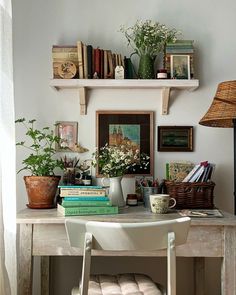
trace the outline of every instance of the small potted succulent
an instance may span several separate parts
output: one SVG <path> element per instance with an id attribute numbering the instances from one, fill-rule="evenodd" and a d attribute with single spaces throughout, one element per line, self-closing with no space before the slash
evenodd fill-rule
<path id="1" fill-rule="evenodd" d="M 54 201 L 59 181 L 61 177 L 54 174 L 55 168 L 63 169 L 63 160 L 55 158 L 56 151 L 55 148 L 55 143 L 59 143 L 60 138 L 54 135 L 54 131 L 47 127 L 42 128 L 41 130 L 35 128 L 34 124 L 37 120 L 29 120 L 28 123 L 24 117 L 15 121 L 15 123 L 19 123 L 23 125 L 26 130 L 25 134 L 28 141 L 24 141 L 16 143 L 17 146 L 21 146 L 29 150 L 30 155 L 22 161 L 23 167 L 18 172 L 25 170 L 29 171 L 32 175 L 28 176 L 24 176 L 24 179 L 28 196 L 29 204 L 27 204 L 28 207 L 33 209 L 54 208 Z"/>

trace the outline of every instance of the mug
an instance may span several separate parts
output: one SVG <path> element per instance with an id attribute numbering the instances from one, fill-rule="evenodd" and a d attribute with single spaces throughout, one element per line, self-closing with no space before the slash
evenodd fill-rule
<path id="1" fill-rule="evenodd" d="M 168 212 L 169 208 L 173 208 L 176 204 L 176 200 L 174 198 L 170 198 L 170 195 L 166 194 L 151 194 L 150 197 L 150 201 L 151 211 L 154 213 L 164 214 Z M 170 201 L 173 201 L 173 203 L 171 206 L 169 205 Z"/>

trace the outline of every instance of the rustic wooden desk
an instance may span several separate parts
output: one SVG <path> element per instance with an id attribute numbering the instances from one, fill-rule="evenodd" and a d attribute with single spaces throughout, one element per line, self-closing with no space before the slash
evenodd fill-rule
<path id="1" fill-rule="evenodd" d="M 18 295 L 32 295 L 32 268 L 33 256 L 41 256 L 42 270 L 41 268 L 42 283 L 41 294 L 45 295 L 49 295 L 49 256 L 54 256 L 61 255 L 65 256 L 74 255 L 81 255 L 80 251 L 69 246 L 66 235 L 64 223 L 66 218 L 58 215 L 56 209 L 44 210 L 39 210 L 25 209 L 17 214 L 17 222 L 19 225 L 19 246 L 18 269 L 19 276 L 18 281 Z M 195 267 L 195 295 L 206 295 L 204 288 L 204 257 L 222 257 L 221 278 L 221 295 L 232 295 L 236 294 L 236 216 L 224 212 L 224 218 L 199 218 L 192 219 L 187 244 L 177 247 L 177 256 L 188 257 L 194 257 Z M 142 222 L 147 221 L 176 218 L 179 214 L 173 213 L 163 215 L 153 214 L 140 207 L 132 207 L 123 209 L 121 213 L 117 215 L 89 216 L 76 216 L 67 218 L 80 218 L 88 220 L 131 222 Z M 130 253 L 126 252 L 119 254 L 116 252 L 109 253 L 109 255 L 136 256 L 164 256 L 167 254 L 163 251 L 154 251 L 146 253 L 134 252 Z M 94 251 L 94 255 L 104 256 L 108 253 Z"/>

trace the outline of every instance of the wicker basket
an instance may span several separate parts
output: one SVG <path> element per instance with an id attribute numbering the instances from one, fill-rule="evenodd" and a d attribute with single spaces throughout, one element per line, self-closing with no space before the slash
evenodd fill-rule
<path id="1" fill-rule="evenodd" d="M 213 197 L 214 199 L 213 192 L 215 183 L 211 182 L 197 182 L 193 183 L 185 182 L 174 182 L 166 181 L 166 185 L 168 194 L 172 197 L 176 199 L 176 204 L 175 208 L 180 209 L 186 209 L 190 208 L 199 209 L 210 209 L 214 208 Z"/>

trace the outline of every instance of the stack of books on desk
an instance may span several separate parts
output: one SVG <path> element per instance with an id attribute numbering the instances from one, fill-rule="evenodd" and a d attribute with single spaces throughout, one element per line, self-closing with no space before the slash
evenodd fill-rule
<path id="1" fill-rule="evenodd" d="M 118 214 L 118 206 L 112 206 L 110 201 L 106 194 L 106 190 L 100 186 L 69 186 L 59 185 L 59 201 L 57 205 L 57 211 L 64 216 L 81 215 L 90 215 L 113 214 Z"/>

